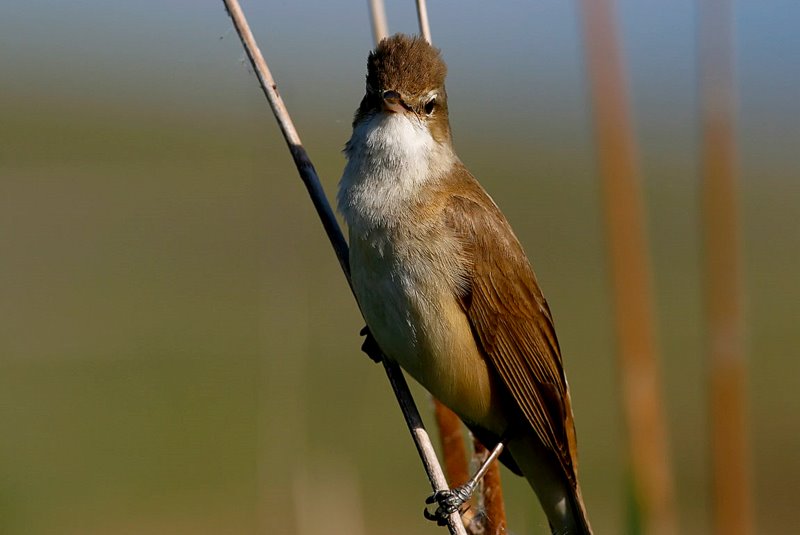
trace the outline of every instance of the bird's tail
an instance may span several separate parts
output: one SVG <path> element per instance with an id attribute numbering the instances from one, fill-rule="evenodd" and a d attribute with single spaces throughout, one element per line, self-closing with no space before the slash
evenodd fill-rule
<path id="1" fill-rule="evenodd" d="M 550 524 L 551 531 L 553 535 L 592 535 L 592 530 L 588 520 L 588 516 L 586 510 L 582 497 L 580 487 L 577 485 L 573 492 L 569 494 L 565 503 L 566 507 L 563 516 L 560 517 L 556 526 L 552 518 Z"/>
<path id="2" fill-rule="evenodd" d="M 532 434 L 510 441 L 510 452 L 536 494 L 548 520 L 553 535 L 593 535 L 576 476 L 568 477 L 560 462 L 556 460 L 551 452 L 545 448 L 537 436 Z"/>

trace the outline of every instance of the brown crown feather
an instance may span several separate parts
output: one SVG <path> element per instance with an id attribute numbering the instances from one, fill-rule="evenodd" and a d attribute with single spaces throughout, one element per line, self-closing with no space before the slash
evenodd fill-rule
<path id="1" fill-rule="evenodd" d="M 375 91 L 392 90 L 398 91 L 405 95 L 412 96 L 420 95 L 434 89 L 443 87 L 447 71 L 447 67 L 441 57 L 440 50 L 432 46 L 421 37 L 396 34 L 382 40 L 374 51 L 369 54 L 368 62 L 367 85 Z"/>

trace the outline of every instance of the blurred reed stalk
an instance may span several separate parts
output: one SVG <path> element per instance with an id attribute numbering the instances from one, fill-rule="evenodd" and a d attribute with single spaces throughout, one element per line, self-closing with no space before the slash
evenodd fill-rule
<path id="1" fill-rule="evenodd" d="M 455 487 L 462 485 L 468 481 L 470 477 L 467 454 L 461 422 L 457 415 L 432 395 L 435 419 L 439 433 L 446 477 L 450 486 Z M 471 533 L 470 526 L 475 512 L 470 508 L 462 515 L 467 531 Z"/>
<path id="2" fill-rule="evenodd" d="M 614 313 L 619 349 L 618 361 L 631 461 L 633 486 L 642 532 L 649 535 L 677 535 L 678 531 L 672 475 L 669 457 L 659 364 L 655 340 L 654 303 L 651 286 L 652 277 L 645 230 L 645 209 L 629 110 L 622 58 L 617 41 L 613 0 L 582 0 L 581 5 L 587 66 L 602 187 L 605 219 L 614 297 Z"/>
<path id="3" fill-rule="evenodd" d="M 441 444 L 444 457 L 444 466 L 448 481 L 453 486 L 459 486 L 467 482 L 470 477 L 465 443 L 460 420 L 456 414 L 433 397 L 435 418 L 439 431 Z"/>
<path id="4" fill-rule="evenodd" d="M 747 371 L 745 357 L 742 269 L 737 199 L 737 172 L 736 168 L 734 70 L 732 52 L 733 19 L 731 0 L 700 0 L 698 4 L 698 41 L 701 128 L 702 134 L 701 161 L 701 193 L 704 229 L 706 305 L 708 336 L 708 369 L 713 511 L 714 533 L 729 535 L 749 535 L 754 527 L 747 417 Z"/>
<path id="5" fill-rule="evenodd" d="M 321 221 L 348 283 L 352 289 L 349 265 L 349 248 L 326 197 L 315 169 L 304 148 L 286 107 L 278 91 L 276 83 L 258 46 L 237 0 L 222 0 L 231 19 L 286 142 L 298 171 Z M 431 442 L 410 392 L 403 373 L 397 364 L 388 360 L 378 351 L 371 351 L 370 357 L 383 363 L 385 370 L 434 491 L 447 489 L 447 483 Z M 447 528 L 452 535 L 467 535 L 459 514 L 455 512 L 447 517 Z"/>

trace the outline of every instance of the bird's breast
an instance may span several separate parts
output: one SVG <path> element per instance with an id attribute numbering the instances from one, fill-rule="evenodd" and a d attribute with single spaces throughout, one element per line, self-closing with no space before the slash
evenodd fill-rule
<path id="1" fill-rule="evenodd" d="M 431 230 L 418 219 L 419 227 L 416 231 L 408 229 L 351 229 L 351 248 L 350 253 L 353 287 L 370 330 L 383 351 L 400 365 L 433 394 L 465 419 L 492 429 L 500 425 L 497 414 L 489 369 L 475 342 L 468 320 L 458 301 L 457 295 L 465 278 L 459 243 L 440 229 Z"/>
<path id="2" fill-rule="evenodd" d="M 493 377 L 474 340 L 469 322 L 457 299 L 468 279 L 469 262 L 464 253 L 464 244 L 445 226 L 443 211 L 449 199 L 443 185 L 457 160 L 449 144 L 436 143 L 427 128 L 401 114 L 376 114 L 357 123 L 347 147 L 348 162 L 339 185 L 338 206 L 347 221 L 350 238 L 350 261 L 353 287 L 363 314 L 374 337 L 386 355 L 397 362 L 430 392 L 465 419 L 500 434 L 501 417 L 490 415 L 497 410 L 497 395 L 493 390 Z"/>

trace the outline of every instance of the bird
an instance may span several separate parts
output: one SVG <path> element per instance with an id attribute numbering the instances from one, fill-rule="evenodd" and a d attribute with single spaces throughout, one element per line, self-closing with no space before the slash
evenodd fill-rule
<path id="1" fill-rule="evenodd" d="M 578 480 L 578 459 L 572 404 L 551 313 L 526 254 L 502 212 L 456 154 L 452 140 L 445 83 L 447 68 L 440 51 L 420 37 L 396 34 L 382 40 L 368 55 L 365 93 L 354 116 L 352 134 L 344 149 L 346 162 L 337 193 L 337 206 L 347 225 L 352 288 L 367 325 L 366 332 L 387 359 L 391 359 L 456 414 L 488 449 L 501 452 L 498 457 L 511 471 L 528 479 L 554 534 L 591 534 L 591 529 Z M 444 495 L 457 505 L 464 502 L 451 493 Z"/>

